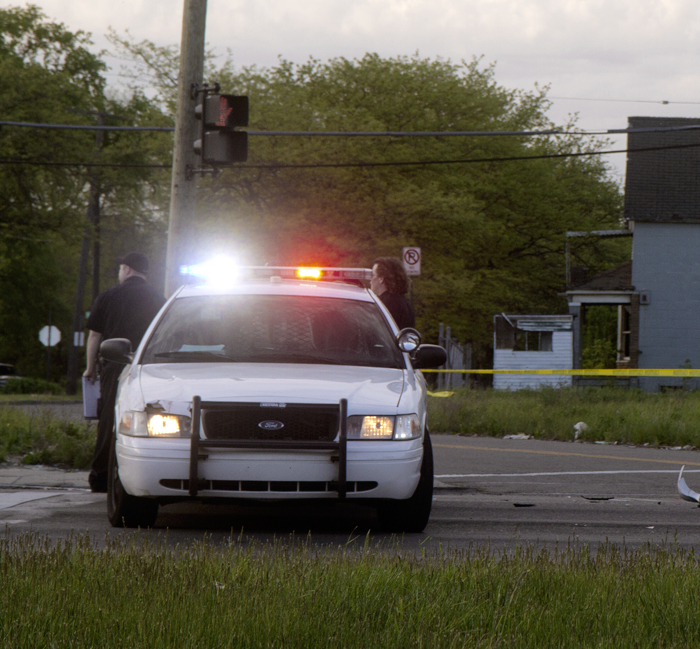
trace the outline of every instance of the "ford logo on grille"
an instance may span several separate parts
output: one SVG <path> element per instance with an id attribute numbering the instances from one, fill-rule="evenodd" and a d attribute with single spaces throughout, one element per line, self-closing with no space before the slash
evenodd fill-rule
<path id="1" fill-rule="evenodd" d="M 279 430 L 285 426 L 282 422 L 274 420 L 264 420 L 257 425 L 264 430 Z"/>

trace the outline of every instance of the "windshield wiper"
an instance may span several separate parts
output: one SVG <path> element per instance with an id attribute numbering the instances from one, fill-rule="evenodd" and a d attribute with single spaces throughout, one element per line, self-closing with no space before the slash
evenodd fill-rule
<path id="1" fill-rule="evenodd" d="M 178 359 L 195 362 L 199 361 L 210 362 L 238 362 L 238 359 L 215 352 L 207 351 L 170 351 L 153 354 L 155 358 L 165 358 Z"/>

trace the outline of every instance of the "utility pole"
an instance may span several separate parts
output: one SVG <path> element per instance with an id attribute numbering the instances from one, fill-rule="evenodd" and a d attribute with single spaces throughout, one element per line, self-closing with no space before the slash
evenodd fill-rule
<path id="1" fill-rule="evenodd" d="M 206 13 L 207 0 L 184 0 L 177 107 L 172 170 L 171 196 L 166 263 L 165 293 L 168 298 L 180 285 L 179 269 L 181 265 L 189 263 L 195 228 L 196 179 L 187 171 L 198 163 L 193 147 L 198 131 L 195 115 L 195 99 L 192 91 L 193 85 L 202 85 L 204 57 Z"/>
<path id="2" fill-rule="evenodd" d="M 99 176 L 96 171 L 91 177 L 90 184 L 90 193 L 88 207 L 88 220 L 92 222 L 94 231 L 92 265 L 92 303 L 100 293 L 100 204 L 101 190 L 99 180 Z M 95 136 L 96 156 L 100 156 L 103 144 L 104 131 L 98 129 Z M 107 115 L 105 111 L 97 112 L 98 126 L 104 126 Z"/>
<path id="3" fill-rule="evenodd" d="M 72 335 L 68 341 L 68 365 L 67 370 L 66 393 L 73 396 L 77 390 L 77 381 L 80 370 L 80 341 L 74 339 L 83 329 L 82 325 L 85 289 L 90 242 L 93 241 L 93 300 L 99 292 L 99 231 L 100 209 L 100 192 L 99 177 L 97 172 L 93 172 L 90 176 L 90 185 L 86 217 L 86 224 L 81 248 L 72 327 Z M 100 155 L 103 143 L 103 130 L 97 130 L 95 137 L 95 153 L 97 159 Z M 100 111 L 96 113 L 98 120 L 98 126 L 104 126 L 106 115 L 105 111 Z"/>

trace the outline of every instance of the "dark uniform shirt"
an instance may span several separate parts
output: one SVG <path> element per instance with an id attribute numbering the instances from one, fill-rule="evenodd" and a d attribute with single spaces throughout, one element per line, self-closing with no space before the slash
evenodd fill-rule
<path id="1" fill-rule="evenodd" d="M 116 338 L 126 338 L 131 341 L 132 349 L 136 349 L 151 322 L 165 302 L 165 298 L 142 278 L 137 276 L 128 278 L 122 283 L 104 291 L 96 299 L 86 324 L 86 328 L 101 334 L 103 339 Z"/>
<path id="2" fill-rule="evenodd" d="M 415 328 L 415 317 L 413 308 L 410 302 L 406 296 L 386 291 L 379 296 L 381 300 L 387 308 L 400 329 L 408 327 Z"/>

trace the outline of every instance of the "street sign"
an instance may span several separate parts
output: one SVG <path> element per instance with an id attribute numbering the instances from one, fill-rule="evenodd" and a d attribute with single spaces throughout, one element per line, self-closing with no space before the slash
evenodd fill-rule
<path id="1" fill-rule="evenodd" d="M 61 339 L 61 335 L 60 331 L 57 327 L 53 326 L 44 326 L 39 333 L 39 340 L 41 344 L 47 347 L 53 346 L 59 343 Z"/>
<path id="2" fill-rule="evenodd" d="M 420 247 L 403 247 L 403 262 L 404 268 L 408 276 L 419 276 L 421 273 L 421 251 Z"/>

